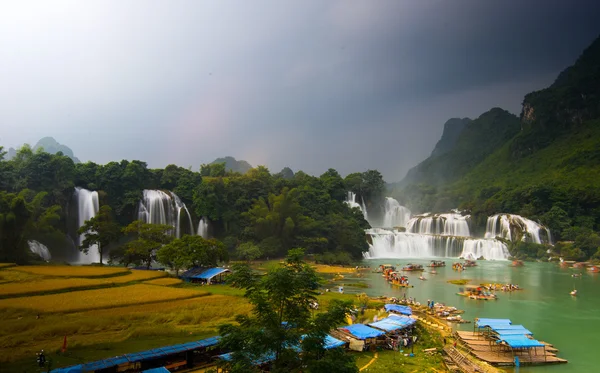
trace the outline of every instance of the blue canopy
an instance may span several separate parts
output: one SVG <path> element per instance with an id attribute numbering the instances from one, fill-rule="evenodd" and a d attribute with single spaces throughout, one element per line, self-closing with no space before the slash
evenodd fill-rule
<path id="1" fill-rule="evenodd" d="M 476 323 L 478 326 L 495 325 L 511 325 L 512 323 L 510 319 L 503 319 L 483 318 L 478 318 L 477 320 L 476 318 Z"/>
<path id="2" fill-rule="evenodd" d="M 161 368 L 156 368 L 145 370 L 141 373 L 170 373 L 170 371 L 164 367 L 159 367 Z"/>
<path id="3" fill-rule="evenodd" d="M 491 328 L 497 331 L 504 330 L 528 330 L 522 325 L 512 325 L 500 324 L 496 324 Z"/>
<path id="4" fill-rule="evenodd" d="M 503 342 L 513 348 L 524 348 L 541 347 L 545 347 L 544 344 L 536 340 L 530 339 L 524 336 L 506 336 L 497 342 Z"/>
<path id="5" fill-rule="evenodd" d="M 389 317 L 370 324 L 368 325 L 370 326 L 387 331 L 392 331 L 406 328 L 415 324 L 417 320 L 407 317 L 393 314 Z"/>
<path id="6" fill-rule="evenodd" d="M 385 304 L 384 307 L 387 312 L 395 312 L 406 315 L 412 315 L 412 309 L 408 306 L 399 305 L 393 304 Z"/>
<path id="7" fill-rule="evenodd" d="M 523 330 L 501 330 L 495 331 L 496 334 L 500 336 L 519 335 L 530 335 L 534 334 L 530 331 L 526 329 L 521 329 Z"/>
<path id="8" fill-rule="evenodd" d="M 71 367 L 56 369 L 51 372 L 55 373 L 77 373 L 94 371 L 114 367 L 127 362 L 139 362 L 163 357 L 183 352 L 216 345 L 220 338 L 219 336 L 197 341 L 163 347 L 136 353 L 132 353 L 110 358 Z"/>
<path id="9" fill-rule="evenodd" d="M 324 348 L 327 350 L 343 346 L 347 343 L 345 342 L 337 339 L 329 335 L 326 335 L 325 340 Z"/>
<path id="10" fill-rule="evenodd" d="M 275 360 L 275 353 L 267 353 L 259 358 L 252 361 L 253 365 L 262 365 L 271 361 Z M 227 354 L 218 355 L 217 358 L 227 361 L 231 361 L 232 359 L 232 353 L 225 353 Z"/>
<path id="11" fill-rule="evenodd" d="M 385 332 L 378 330 L 362 324 L 356 324 L 338 328 L 344 330 L 351 334 L 359 339 L 364 340 L 364 339 L 377 337 L 385 334 Z"/>
<path id="12" fill-rule="evenodd" d="M 213 277 L 225 272 L 229 271 L 229 269 L 217 267 L 215 268 L 211 268 L 199 274 L 194 275 L 189 278 L 198 279 L 202 279 L 209 280 Z"/>

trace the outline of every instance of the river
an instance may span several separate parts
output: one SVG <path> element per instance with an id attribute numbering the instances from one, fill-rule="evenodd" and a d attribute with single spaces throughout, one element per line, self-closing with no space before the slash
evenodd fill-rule
<path id="1" fill-rule="evenodd" d="M 570 275 L 581 270 L 560 268 L 556 263 L 527 263 L 522 267 L 511 267 L 509 261 L 478 261 L 478 266 L 469 268 L 461 273 L 451 269 L 453 259 L 441 258 L 446 261 L 447 267 L 437 268 L 437 274 L 431 274 L 428 267 L 424 273 L 425 281 L 419 280 L 419 273 L 409 273 L 409 279 L 414 288 L 397 288 L 387 284 L 379 273 L 370 273 L 363 279 L 354 279 L 347 276 L 344 280 L 350 286 L 353 281 L 363 281 L 369 284 L 368 290 L 346 286 L 347 291 L 364 292 L 372 296 L 393 296 L 401 298 L 406 290 L 406 297 L 413 297 L 424 305 L 430 299 L 464 310 L 463 318 L 472 321 L 475 317 L 488 318 L 510 318 L 513 324 L 521 324 L 533 332 L 535 338 L 553 344 L 559 351 L 557 356 L 569 360 L 568 364 L 541 366 L 529 368 L 520 368 L 519 372 L 586 372 L 599 371 L 597 351 L 600 340 L 600 277 L 596 274 L 583 272 L 583 276 L 575 279 Z M 498 300 L 492 301 L 474 300 L 456 295 L 461 286 L 446 283 L 452 279 L 469 279 L 473 285 L 485 282 L 518 284 L 523 290 L 510 293 L 497 292 Z M 402 259 L 372 259 L 363 262 L 374 270 L 381 264 L 392 264 L 400 267 L 409 263 L 429 264 L 429 260 Z M 472 331 L 473 323 L 460 325 L 460 329 Z M 578 291 L 578 296 L 574 297 L 569 294 L 575 287 Z"/>

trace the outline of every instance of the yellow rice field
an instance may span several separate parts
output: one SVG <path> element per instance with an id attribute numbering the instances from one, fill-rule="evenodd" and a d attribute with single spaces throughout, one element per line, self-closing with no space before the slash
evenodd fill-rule
<path id="1" fill-rule="evenodd" d="M 45 292 L 52 292 L 68 290 L 76 290 L 79 288 L 107 287 L 137 281 L 142 281 L 154 279 L 159 279 L 166 276 L 166 273 L 157 271 L 133 270 L 129 274 L 105 278 L 46 278 L 42 276 L 9 269 L 0 272 L 0 296 L 12 296 L 32 294 L 37 294 Z"/>
<path id="2" fill-rule="evenodd" d="M 0 268 L 3 268 L 16 266 L 16 264 L 12 263 L 0 263 Z"/>
<path id="3" fill-rule="evenodd" d="M 40 275 L 49 276 L 72 277 L 98 277 L 113 276 L 121 274 L 125 274 L 130 271 L 126 268 L 122 267 L 92 266 L 15 266 L 12 270 L 20 271 Z"/>
<path id="4" fill-rule="evenodd" d="M 159 278 L 147 281 L 144 282 L 147 284 L 157 285 L 164 286 L 169 286 L 181 284 L 183 282 L 179 279 L 175 278 L 168 278 L 164 277 L 166 278 Z"/>
<path id="5" fill-rule="evenodd" d="M 197 291 L 192 289 L 166 288 L 158 290 L 156 286 L 140 284 L 125 287 L 121 287 L 81 291 L 76 291 L 65 293 L 4 299 L 0 300 L 0 309 L 7 308 L 28 309 L 46 313 L 61 312 L 72 312 L 117 307 L 172 300 L 188 299 L 205 295 L 210 293 Z"/>

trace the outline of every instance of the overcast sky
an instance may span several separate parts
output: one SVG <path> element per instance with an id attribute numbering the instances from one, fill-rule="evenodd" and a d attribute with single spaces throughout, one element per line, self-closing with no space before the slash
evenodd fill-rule
<path id="1" fill-rule="evenodd" d="M 252 1 L 147 1 L 15 1 L 0 2 L 0 145 L 14 148 L 50 135 L 73 150 L 78 159 L 100 163 L 123 159 L 145 160 L 152 167 L 163 167 L 172 163 L 197 170 L 200 164 L 228 155 L 278 171 L 285 166 L 317 175 L 332 167 L 344 174 L 369 169 L 380 169 L 387 181 L 399 181 L 410 167 L 427 157 L 440 137 L 444 122 L 451 117 L 475 117 L 497 105 L 518 115 L 524 94 L 549 85 L 600 33 L 600 1 L 513 0 L 365 1 L 340 0 Z"/>

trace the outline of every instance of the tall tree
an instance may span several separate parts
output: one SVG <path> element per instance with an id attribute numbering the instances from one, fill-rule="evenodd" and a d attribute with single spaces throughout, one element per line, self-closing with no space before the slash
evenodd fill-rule
<path id="1" fill-rule="evenodd" d="M 246 265 L 236 265 L 230 279 L 234 287 L 245 289 L 245 296 L 254 307 L 251 315 L 241 315 L 236 317 L 237 325 L 229 324 L 220 326 L 219 330 L 222 337 L 220 344 L 223 348 L 232 351 L 232 360 L 224 363 L 227 370 L 233 373 L 242 372 L 259 372 L 253 362 L 259 360 L 272 359 L 270 372 L 322 372 L 327 363 L 335 360 L 336 372 L 358 372 L 351 355 L 326 352 L 323 347 L 324 336 L 332 329 L 344 321 L 345 314 L 349 311 L 350 303 L 344 302 L 332 301 L 327 311 L 315 315 L 311 314 L 310 303 L 315 301 L 320 280 L 313 268 L 302 260 L 304 253 L 303 249 L 294 249 L 289 252 L 285 263 L 278 268 L 270 270 L 265 276 L 258 276 Z M 302 355 L 297 352 L 298 347 L 302 349 Z"/>
<path id="2" fill-rule="evenodd" d="M 173 229 L 171 225 L 145 223 L 139 220 L 136 220 L 123 229 L 124 233 L 133 235 L 135 238 L 124 246 L 124 252 L 122 253 L 121 262 L 126 265 L 130 263 L 137 264 L 144 264 L 149 269 L 152 263 L 156 259 L 156 255 L 159 249 L 164 245 L 172 241 L 174 237 L 169 234 Z"/>
<path id="3" fill-rule="evenodd" d="M 114 221 L 111 207 L 107 205 L 104 205 L 99 208 L 98 214 L 85 222 L 78 230 L 78 234 L 85 234 L 85 238 L 78 248 L 81 251 L 87 254 L 90 248 L 96 245 L 100 258 L 100 263 L 103 263 L 103 255 L 107 247 L 112 243 L 117 241 L 121 236 L 121 229 L 118 224 Z"/>
<path id="4" fill-rule="evenodd" d="M 194 235 L 186 235 L 178 239 L 176 239 L 160 248 L 157 253 L 157 260 L 162 263 L 167 265 L 178 273 L 180 269 L 188 267 L 201 266 L 216 266 L 219 262 L 228 261 L 228 253 L 223 244 L 223 243 L 213 238 L 209 239 L 204 239 L 203 237 Z"/>

